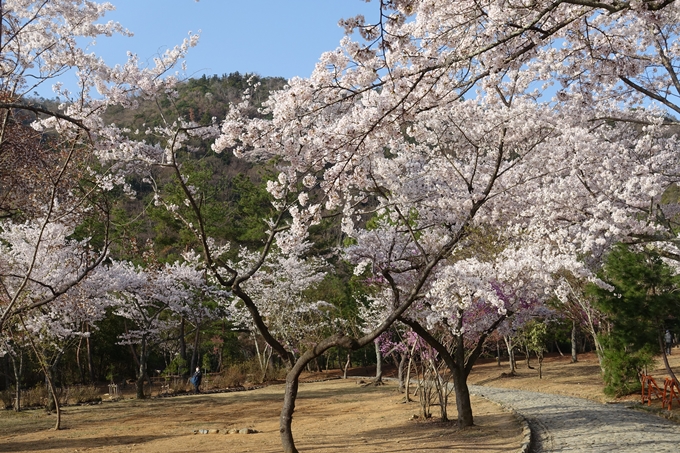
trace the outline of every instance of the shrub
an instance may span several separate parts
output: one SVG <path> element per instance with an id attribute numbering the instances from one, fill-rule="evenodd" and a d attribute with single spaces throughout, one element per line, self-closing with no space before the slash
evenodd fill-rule
<path id="1" fill-rule="evenodd" d="M 70 404 L 77 404 L 94 402 L 98 402 L 102 400 L 99 390 L 93 386 L 78 386 L 72 387 L 66 389 L 65 395 L 64 399 Z"/>
<path id="2" fill-rule="evenodd" d="M 4 409 L 8 409 L 13 407 L 13 405 L 15 393 L 13 389 L 11 389 L 0 392 L 0 403 Z"/>
<path id="3" fill-rule="evenodd" d="M 653 355 L 650 351 L 644 349 L 639 351 L 633 352 L 617 348 L 605 348 L 603 356 L 604 379 L 605 385 L 604 391 L 607 396 L 614 397 L 618 397 L 634 393 L 640 391 L 641 387 L 639 376 L 642 370 L 652 365 L 654 360 Z"/>

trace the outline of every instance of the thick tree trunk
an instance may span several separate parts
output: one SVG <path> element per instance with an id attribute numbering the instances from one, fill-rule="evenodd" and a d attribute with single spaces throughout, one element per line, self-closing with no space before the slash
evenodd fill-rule
<path id="1" fill-rule="evenodd" d="M 299 378 L 300 374 L 304 368 L 304 365 L 300 367 L 296 365 L 288 374 L 286 378 L 286 384 L 284 398 L 284 402 L 281 413 L 280 422 L 280 434 L 284 453 L 299 453 L 295 446 L 292 434 L 292 421 L 299 384 Z"/>
<path id="2" fill-rule="evenodd" d="M 144 383 L 147 376 L 147 350 L 146 339 L 143 338 L 140 345 L 139 364 L 137 373 L 137 377 L 135 385 L 136 389 L 136 399 L 145 399 L 144 387 Z"/>
<path id="3" fill-rule="evenodd" d="M 468 374 L 466 370 L 466 353 L 463 335 L 460 335 L 455 338 L 456 348 L 454 352 L 455 363 L 446 363 L 452 374 L 454 382 L 454 388 L 456 399 L 456 403 L 458 414 L 458 423 L 459 427 L 469 427 L 474 425 L 474 421 L 469 391 L 467 383 L 467 378 Z M 463 318 L 460 315 L 459 319 Z"/>
<path id="4" fill-rule="evenodd" d="M 576 321 L 572 319 L 571 342 L 571 362 L 575 364 L 578 360 L 577 342 L 578 338 L 578 329 Z"/>
<path id="5" fill-rule="evenodd" d="M 403 393 L 405 389 L 404 369 L 407 361 L 407 354 L 403 352 L 399 354 L 399 360 L 397 366 L 398 373 L 399 391 Z"/>

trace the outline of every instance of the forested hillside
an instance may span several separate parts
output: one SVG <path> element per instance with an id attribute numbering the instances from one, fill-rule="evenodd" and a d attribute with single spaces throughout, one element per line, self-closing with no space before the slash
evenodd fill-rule
<path id="1" fill-rule="evenodd" d="M 181 253 L 200 247 L 190 227 L 171 211 L 154 200 L 154 187 L 170 195 L 163 201 L 184 207 L 184 197 L 171 168 L 157 166 L 146 175 L 131 174 L 128 178 L 132 194 L 117 186 L 100 201 L 106 205 L 112 221 L 108 239 L 104 238 L 101 220 L 89 219 L 77 227 L 74 238 L 92 237 L 91 243 L 99 248 L 109 241 L 109 260 L 126 261 L 145 269 L 161 268 L 182 259 Z M 234 257 L 241 247 L 257 251 L 262 247 L 267 227 L 265 221 L 272 213 L 272 199 L 265 189 L 266 181 L 276 177 L 275 162 L 260 161 L 255 163 L 235 158 L 232 152 L 213 153 L 206 141 L 196 140 L 185 151 L 178 153 L 183 173 L 199 193 L 201 208 L 205 216 L 207 234 L 221 244 L 233 244 L 225 257 Z M 259 349 L 267 346 L 253 333 L 236 324 L 208 298 L 203 302 L 212 313 L 210 319 L 192 320 L 190 316 L 159 312 L 159 317 L 171 322 L 149 346 L 148 369 L 183 374 L 199 364 L 206 371 L 218 371 L 247 362 L 244 366 L 251 374 Z M 257 106 L 274 90 L 281 89 L 287 82 L 281 78 L 235 73 L 227 75 L 190 79 L 177 85 L 173 92 L 154 100 L 138 97 L 139 107 L 133 110 L 118 106 L 111 106 L 103 116 L 105 120 L 133 133 L 172 124 L 178 118 L 187 118 L 204 125 L 225 117 L 233 103 L 239 103 L 245 91 L 249 89 L 254 103 L 248 115 L 258 117 Z M 88 334 L 71 336 L 53 345 L 45 344 L 42 353 L 48 358 L 55 383 L 60 386 L 109 381 L 120 382 L 138 377 L 139 357 L 134 345 L 121 341 L 136 322 L 117 313 L 115 307 L 110 307 L 96 322 L 86 323 L 76 328 Z M 0 169 L 4 204 L 0 203 L 1 215 L 12 218 L 30 217 L 30 205 L 16 198 L 31 190 L 20 183 L 18 167 L 30 169 L 31 176 L 22 175 L 24 180 L 37 181 L 42 168 L 32 166 L 35 161 L 51 164 L 46 157 L 35 159 L 41 148 L 35 145 L 33 152 L 16 155 L 1 153 L 0 158 L 14 158 Z M 12 388 L 18 378 L 21 388 L 31 388 L 42 380 L 34 352 L 24 347 L 15 355 L 6 354 L 0 361 L 0 391 Z M 316 285 L 309 297 L 323 298 L 339 307 L 347 307 L 351 298 L 346 282 L 350 278 L 340 262 L 339 267 Z M 317 252 L 328 253 L 340 238 L 338 229 L 328 229 L 323 225 L 316 228 Z M 28 126 L 38 115 L 29 111 L 15 127 L 26 135 L 23 141 L 30 142 L 31 130 Z M 60 101 L 32 98 L 30 104 L 44 110 L 56 109 Z M 145 139 L 151 144 L 157 143 L 156 135 L 149 133 Z M 31 165 L 16 158 L 32 159 Z M 264 376 L 261 368 L 256 374 Z"/>

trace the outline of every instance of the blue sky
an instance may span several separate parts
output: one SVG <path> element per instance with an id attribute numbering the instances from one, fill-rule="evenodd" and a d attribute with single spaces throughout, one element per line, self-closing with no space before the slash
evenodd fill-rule
<path id="1" fill-rule="evenodd" d="M 102 19 L 117 21 L 134 33 L 134 37 L 99 38 L 90 50 L 103 57 L 110 66 L 125 62 L 127 50 L 137 54 L 141 62 L 146 62 L 182 41 L 190 31 L 195 32 L 202 30 L 199 45 L 191 49 L 186 60 L 187 68 L 186 75 L 191 77 L 236 72 L 254 72 L 264 76 L 281 76 L 287 78 L 310 75 L 321 53 L 336 48 L 343 35 L 343 30 L 337 24 L 340 18 L 363 14 L 373 22 L 378 16 L 379 1 L 368 3 L 364 0 L 199 0 L 108 0 L 117 8 Z M 50 92 L 41 95 L 51 96 Z"/>

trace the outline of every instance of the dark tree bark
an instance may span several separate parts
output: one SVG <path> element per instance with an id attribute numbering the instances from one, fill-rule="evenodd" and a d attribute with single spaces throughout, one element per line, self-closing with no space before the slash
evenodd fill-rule
<path id="1" fill-rule="evenodd" d="M 468 354 L 465 348 L 463 335 L 455 336 L 451 344 L 452 350 L 450 350 L 427 330 L 416 321 L 400 316 L 399 321 L 407 325 L 424 340 L 437 351 L 446 364 L 453 378 L 458 416 L 458 426 L 463 427 L 474 426 L 474 421 L 467 380 L 474 364 L 481 354 L 485 340 L 507 317 L 513 314 L 509 312 L 495 321 L 479 338 L 475 346 Z M 462 326 L 462 316 L 458 316 L 457 330 L 460 331 Z"/>
<path id="2" fill-rule="evenodd" d="M 186 376 L 188 375 L 191 368 L 186 368 L 187 360 L 187 352 L 185 336 L 185 318 L 181 317 L 179 329 L 180 329 L 179 334 L 180 349 L 179 350 L 180 358 L 183 360 L 184 366 L 179 374 Z"/>
<path id="3" fill-rule="evenodd" d="M 575 364 L 578 360 L 577 342 L 578 338 L 578 327 L 576 321 L 572 319 L 571 340 L 571 362 Z"/>
<path id="4" fill-rule="evenodd" d="M 404 371 L 406 366 L 408 355 L 404 352 L 397 355 L 398 359 L 399 360 L 395 359 L 397 367 L 398 376 L 399 390 L 402 394 L 405 390 L 405 375 Z"/>

